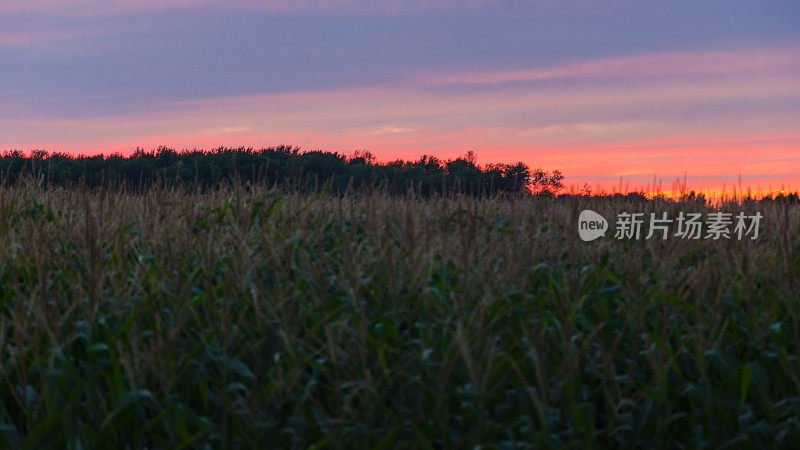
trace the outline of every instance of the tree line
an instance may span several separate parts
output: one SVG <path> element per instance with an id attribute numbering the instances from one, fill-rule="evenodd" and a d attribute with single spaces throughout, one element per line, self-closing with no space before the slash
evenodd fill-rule
<path id="1" fill-rule="evenodd" d="M 123 186 L 134 189 L 161 183 L 180 183 L 206 188 L 229 182 L 260 183 L 299 189 L 327 190 L 333 192 L 379 188 L 398 193 L 404 193 L 411 189 L 422 195 L 454 193 L 473 195 L 556 193 L 564 188 L 560 171 L 532 169 L 524 163 L 477 165 L 472 151 L 461 157 L 445 161 L 426 155 L 415 161 L 378 162 L 370 152 L 358 151 L 351 155 L 328 151 L 303 151 L 298 147 L 282 145 L 263 149 L 222 147 L 211 150 L 177 150 L 163 146 L 149 151 L 139 148 L 129 156 L 117 155 L 77 156 L 36 150 L 27 155 L 19 151 L 11 151 L 0 155 L 0 178 L 3 183 L 14 183 L 22 177 L 36 177 L 47 185 Z"/>

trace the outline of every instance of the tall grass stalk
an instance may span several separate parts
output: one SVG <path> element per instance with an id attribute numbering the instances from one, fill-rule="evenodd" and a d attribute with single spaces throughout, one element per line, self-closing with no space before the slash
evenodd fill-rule
<path id="1" fill-rule="evenodd" d="M 399 447 L 677 447 L 799 447 L 800 443 L 800 291 L 796 283 L 800 251 L 800 207 L 783 202 L 719 205 L 728 210 L 760 211 L 764 216 L 758 240 L 577 240 L 577 213 L 588 207 L 610 218 L 619 211 L 653 212 L 708 211 L 706 204 L 583 197 L 478 198 L 397 196 L 374 192 L 340 195 L 292 193 L 243 184 L 201 192 L 186 188 L 155 187 L 135 193 L 122 189 L 44 188 L 37 182 L 0 186 L 0 442 L 8 448 L 138 448 Z"/>

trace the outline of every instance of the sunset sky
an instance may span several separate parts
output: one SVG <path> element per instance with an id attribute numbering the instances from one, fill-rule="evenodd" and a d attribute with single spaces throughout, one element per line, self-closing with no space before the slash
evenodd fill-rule
<path id="1" fill-rule="evenodd" d="M 622 181 L 636 187 L 660 178 L 666 191 L 673 180 L 686 174 L 690 186 L 715 191 L 735 183 L 762 190 L 800 187 L 800 1 L 726 1 L 387 0 L 246 0 L 226 2 L 205 0 L 0 0 L 0 150 L 43 150 L 87 154 L 130 153 L 137 147 L 211 148 L 218 146 L 264 147 L 285 144 L 350 153 L 359 149 L 371 151 L 379 160 L 416 159 L 425 154 L 449 159 L 474 150 L 480 163 L 523 161 L 534 167 L 563 170 L 568 184 L 600 186 L 610 190 Z"/>

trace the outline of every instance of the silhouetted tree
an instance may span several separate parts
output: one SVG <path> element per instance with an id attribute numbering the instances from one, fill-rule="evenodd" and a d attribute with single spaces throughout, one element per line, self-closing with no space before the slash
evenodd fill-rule
<path id="1" fill-rule="evenodd" d="M 47 183 L 55 185 L 85 184 L 90 187 L 123 185 L 133 188 L 145 187 L 157 183 L 186 183 L 205 188 L 235 180 L 246 183 L 292 186 L 304 189 L 325 187 L 333 192 L 340 192 L 385 186 L 393 192 L 404 193 L 410 188 L 422 195 L 445 194 L 491 195 L 504 194 L 556 193 L 563 188 L 563 177 L 559 171 L 531 170 L 525 163 L 477 165 L 474 152 L 445 162 L 432 155 L 424 155 L 418 160 L 409 162 L 400 160 L 380 164 L 368 151 L 358 151 L 349 157 L 335 152 L 317 150 L 301 152 L 297 147 L 283 145 L 263 149 L 221 147 L 208 151 L 194 149 L 179 151 L 163 146 L 151 151 L 138 148 L 129 156 L 119 155 L 74 156 L 37 150 L 27 156 L 17 150 L 0 154 L 0 176 L 3 182 L 12 183 L 22 176 L 43 176 Z"/>

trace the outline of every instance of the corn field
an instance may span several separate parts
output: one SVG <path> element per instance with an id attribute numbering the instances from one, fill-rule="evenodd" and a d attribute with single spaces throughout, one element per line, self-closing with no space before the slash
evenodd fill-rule
<path id="1" fill-rule="evenodd" d="M 672 201 L 550 196 L 488 197 L 392 195 L 379 192 L 342 194 L 302 193 L 238 183 L 200 192 L 189 187 L 152 187 L 136 193 L 119 188 L 44 187 L 39 183 L 22 181 L 0 188 L 0 442 L 3 448 L 539 448 L 584 447 L 799 448 L 800 438 L 800 205 L 787 202 L 731 203 L 714 206 Z M 579 240 L 576 228 L 578 213 L 588 207 L 609 217 L 619 212 L 758 211 L 764 216 L 757 240 Z"/>

